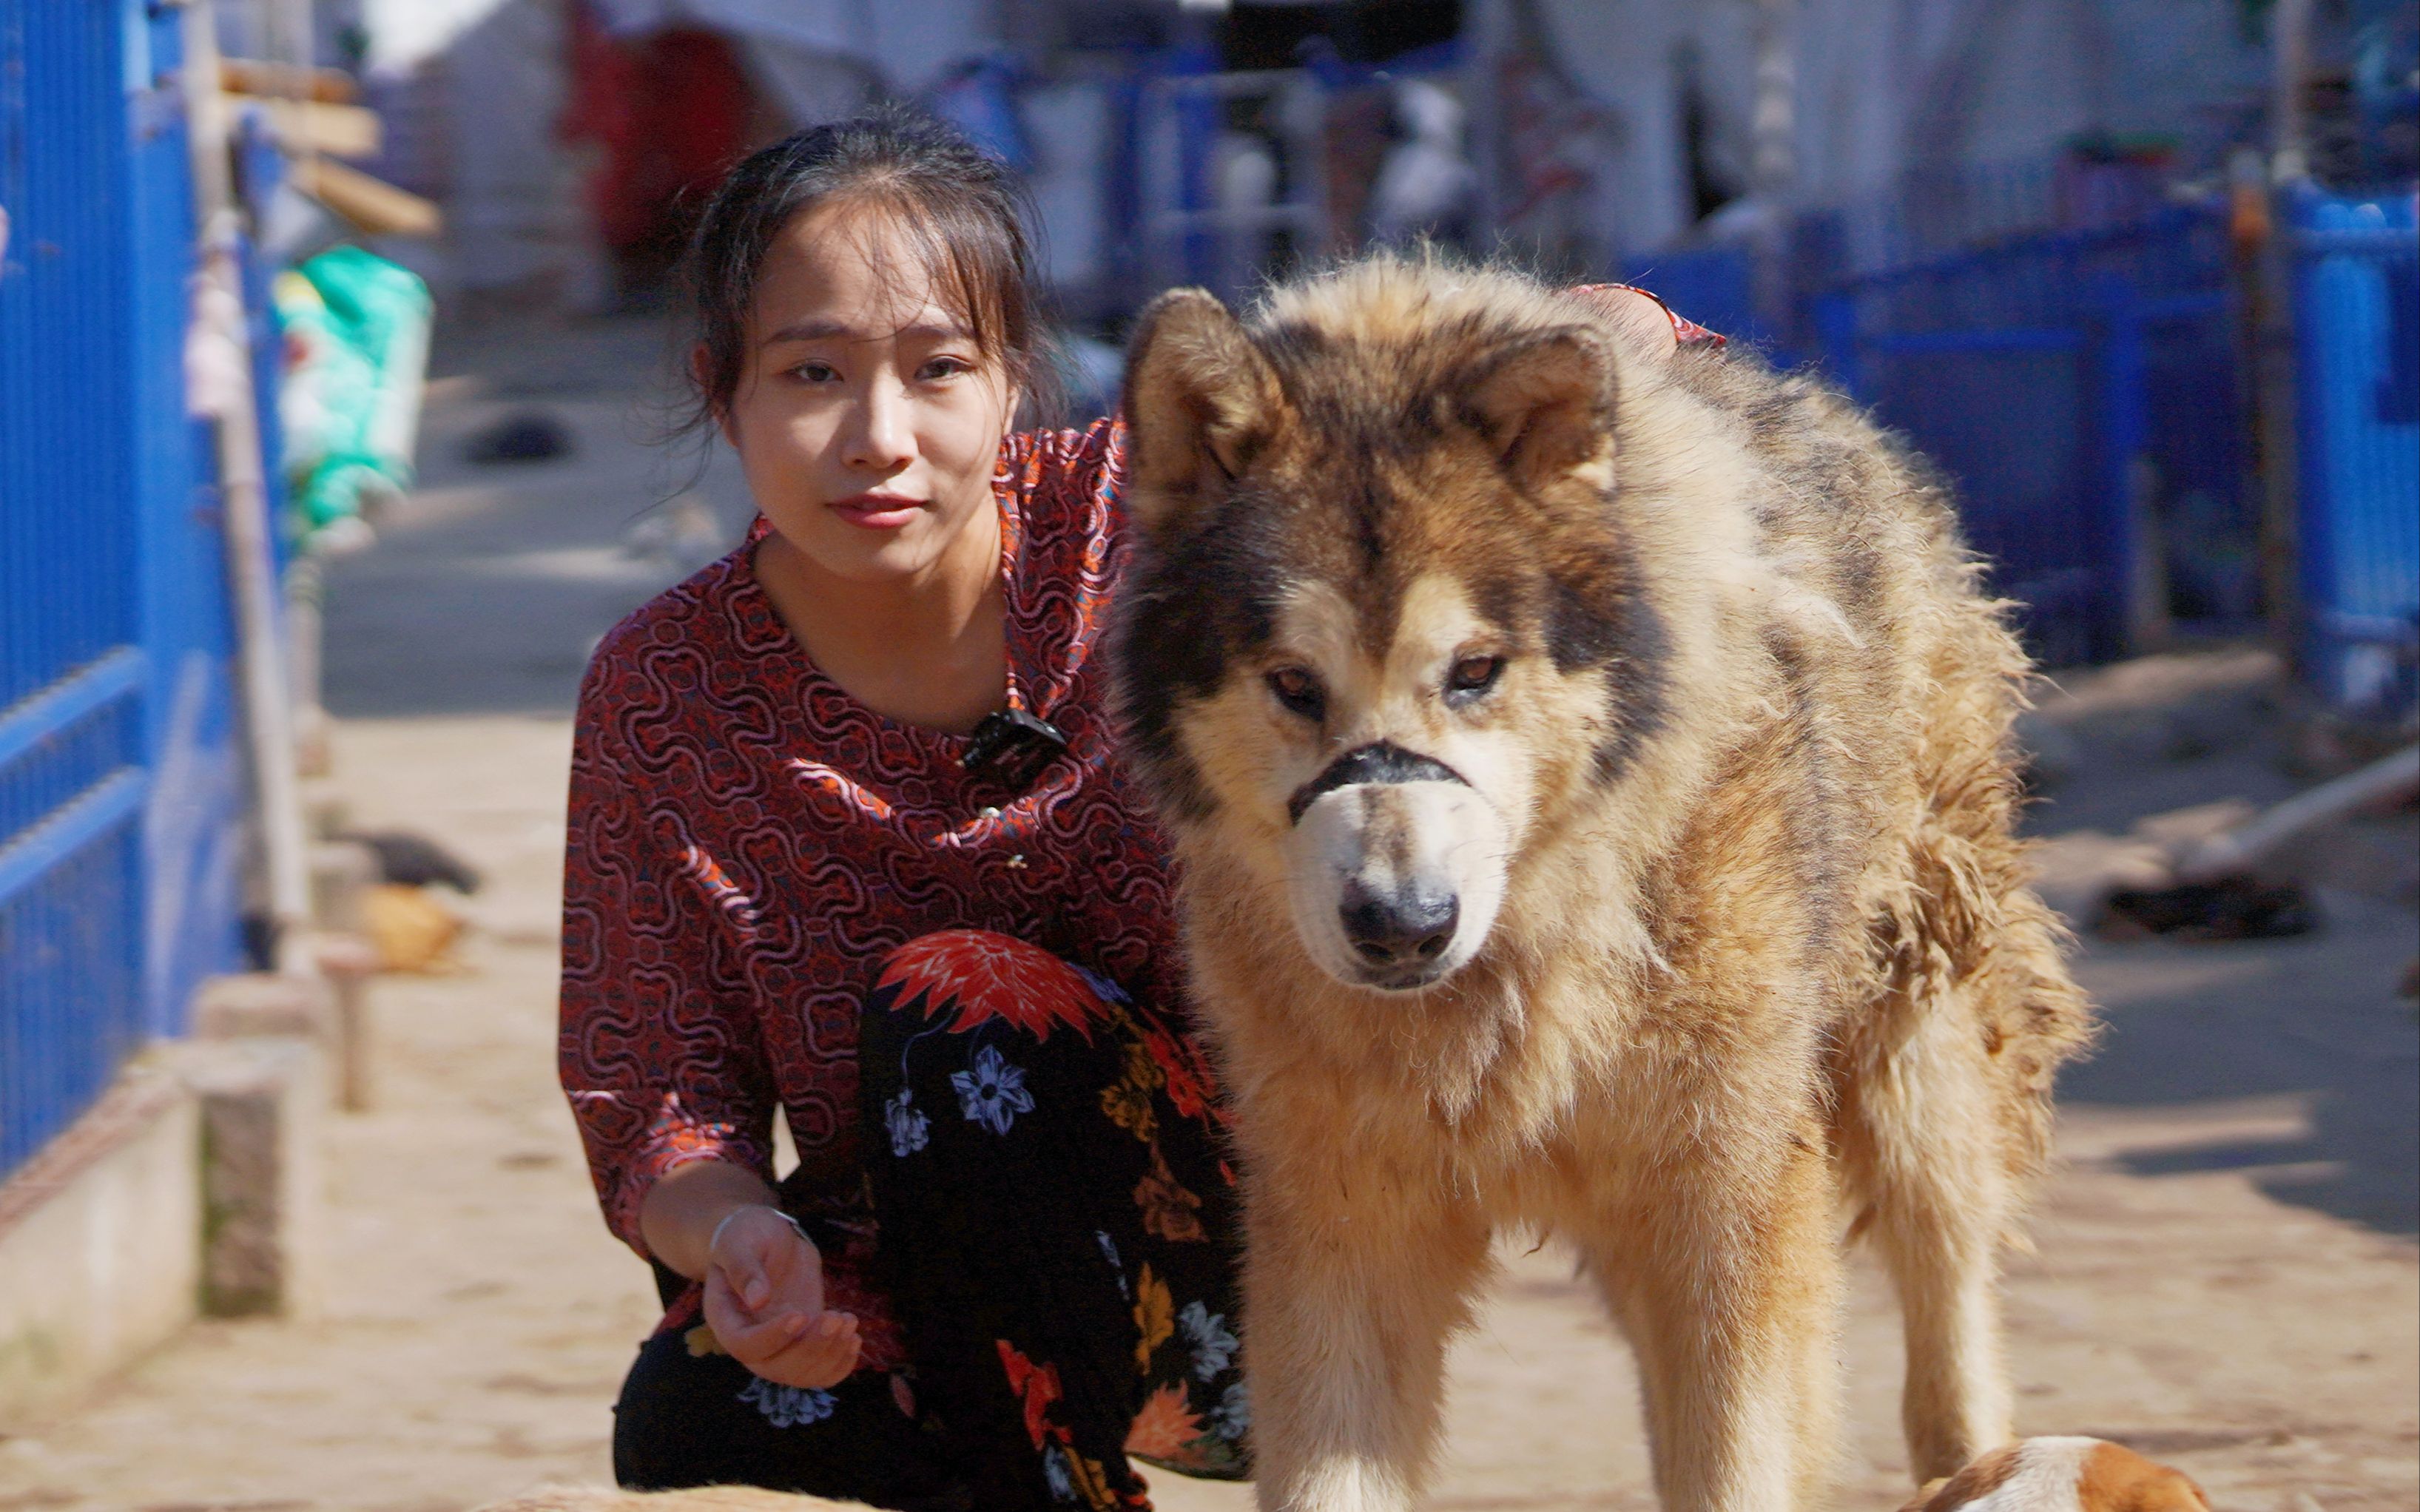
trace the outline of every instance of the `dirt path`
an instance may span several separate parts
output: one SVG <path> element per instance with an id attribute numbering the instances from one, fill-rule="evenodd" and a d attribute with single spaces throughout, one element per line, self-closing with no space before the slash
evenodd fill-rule
<path id="1" fill-rule="evenodd" d="M 39 1435 L 0 1442 L 0 1509 L 449 1512 L 549 1479 L 604 1480 L 613 1393 L 653 1313 L 644 1271 L 600 1227 L 551 1067 L 554 914 L 570 682 L 596 632 L 678 569 L 624 552 L 622 535 L 658 475 L 625 437 L 623 396 L 556 393 L 582 438 L 579 456 L 522 472 L 433 464 L 425 506 L 375 553 L 338 572 L 331 661 L 340 779 L 357 824 L 409 825 L 454 846 L 490 875 L 459 976 L 381 980 L 384 1095 L 377 1111 L 331 1122 L 333 1295 L 319 1321 L 203 1325 Z M 2096 948 L 2084 968 L 2113 1023 L 2108 1048 L 2069 1084 L 2061 1140 L 2068 1157 L 2009 1288 L 2024 1428 L 2117 1437 L 2184 1466 L 2231 1512 L 2407 1512 L 2420 1497 L 2420 1269 L 2412 1244 L 2420 1032 L 2391 987 L 2420 935 L 2409 911 L 2332 898 L 2335 928 L 2307 940 L 2252 946 Z M 1565 1258 L 1514 1254 L 1480 1329 L 1458 1347 L 1440 1508 L 1648 1508 L 1652 1504 L 1627 1360 Z M 1905 1484 L 1896 1429 L 1897 1328 L 1882 1288 L 1862 1272 L 1844 1348 L 1853 1385 L 1842 1507 L 1894 1508 Z M 433 455 L 565 362 L 627 363 L 636 338 L 610 328 L 511 353 L 472 353 L 489 377 L 441 386 L 429 430 Z M 1160 1504 L 1174 1512 L 1246 1507 L 1239 1489 L 1169 1483 Z M 706 494 L 737 524 L 727 479 L 711 478 Z"/>

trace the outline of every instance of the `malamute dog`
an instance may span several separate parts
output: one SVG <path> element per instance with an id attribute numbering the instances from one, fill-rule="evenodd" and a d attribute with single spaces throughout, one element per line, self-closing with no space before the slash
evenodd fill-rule
<path id="1" fill-rule="evenodd" d="M 1833 1451 L 1840 1221 L 1874 1240 L 1902 1298 L 1909 1364 L 1903 1416 L 1917 1480 L 1948 1474 L 2012 1436 L 1996 1305 L 1996 1258 L 2046 1151 L 2051 1078 L 2090 1031 L 2053 918 L 2025 885 L 2009 733 L 2026 667 L 1929 475 L 1840 399 L 1739 356 L 1651 355 L 1589 305 L 1512 273 L 1389 256 L 1278 289 L 1244 322 L 1199 290 L 1164 295 L 1140 322 L 1130 356 L 1131 503 L 1141 535 L 1113 646 L 1133 762 L 1176 841 L 1191 974 L 1230 1087 L 1247 1201 L 1245 1327 L 1263 1506 L 1338 1512 L 1408 1506 L 1436 1440 L 1446 1340 L 1467 1318 L 1498 1227 L 1551 1232 L 1577 1246 L 1637 1356 L 1664 1505 L 1776 1512 L 1815 1498 Z"/>

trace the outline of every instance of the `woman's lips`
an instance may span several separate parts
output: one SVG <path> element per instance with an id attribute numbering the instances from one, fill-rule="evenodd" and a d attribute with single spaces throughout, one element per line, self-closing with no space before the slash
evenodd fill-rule
<path id="1" fill-rule="evenodd" d="M 886 531 L 898 529 L 915 518 L 923 507 L 920 501 L 892 496 L 866 494 L 829 501 L 827 507 L 849 523 L 868 530 Z"/>

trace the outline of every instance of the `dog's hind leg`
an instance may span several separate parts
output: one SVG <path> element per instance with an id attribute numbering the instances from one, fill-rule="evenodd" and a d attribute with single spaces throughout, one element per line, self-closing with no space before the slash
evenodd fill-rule
<path id="1" fill-rule="evenodd" d="M 1852 1030 L 1841 1046 L 1838 1138 L 1846 1196 L 1894 1280 L 1903 1314 L 1906 1363 L 1901 1418 L 1917 1483 L 1947 1474 L 2013 1437 L 2011 1402 L 2003 1355 L 1997 1257 L 2017 1216 L 2019 1194 L 2004 1155 L 2006 1137 L 1997 1121 L 2000 1101 L 1974 1015 L 1952 998 L 1922 1006 L 1897 999 L 1874 1022 Z M 1888 1027 L 1900 1029 L 1894 1042 L 1880 1042 Z"/>
<path id="2" fill-rule="evenodd" d="M 1406 1512 L 1417 1501 L 1438 1438 L 1446 1341 L 1468 1319 L 1470 1295 L 1487 1264 L 1487 1229 L 1475 1214 L 1431 1201 L 1411 1211 L 1401 1195 L 1395 1204 L 1331 1200 L 1341 1182 L 1308 1203 L 1266 1180 L 1248 1188 L 1243 1344 L 1253 1414 L 1252 1443 L 1259 1506 L 1266 1512 Z"/>
<path id="3" fill-rule="evenodd" d="M 1838 1418 L 1837 1326 L 1840 1304 L 1838 1252 L 1834 1230 L 1835 1189 L 1826 1159 L 1813 1137 L 1796 1137 L 1782 1149 L 1729 1163 L 1673 1162 L 1586 1248 L 1637 1360 L 1659 1498 L 1665 1512 L 1776 1512 L 1820 1504 L 1835 1466 Z"/>

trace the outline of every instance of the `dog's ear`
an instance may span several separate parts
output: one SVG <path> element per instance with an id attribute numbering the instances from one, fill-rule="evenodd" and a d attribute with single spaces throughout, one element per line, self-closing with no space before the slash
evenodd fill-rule
<path id="1" fill-rule="evenodd" d="M 1181 288 L 1160 295 L 1140 316 L 1130 345 L 1123 401 L 1129 429 L 1129 506 L 1144 528 L 1156 531 L 1206 500 L 1241 473 L 1276 429 L 1283 399 L 1274 372 L 1237 320 L 1216 297 L 1200 288 Z"/>
<path id="2" fill-rule="evenodd" d="M 1602 489 L 1612 482 L 1614 377 L 1606 336 L 1582 327 L 1568 327 L 1516 340 L 1497 350 L 1480 364 L 1459 403 L 1463 420 L 1494 452 L 1517 485 L 1532 488 L 1576 475 Z"/>

